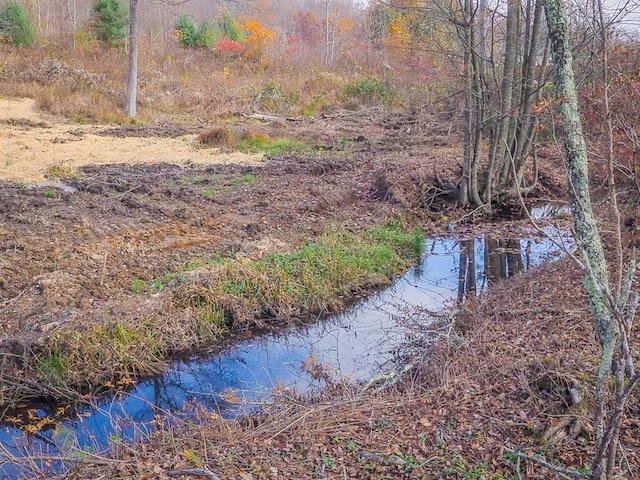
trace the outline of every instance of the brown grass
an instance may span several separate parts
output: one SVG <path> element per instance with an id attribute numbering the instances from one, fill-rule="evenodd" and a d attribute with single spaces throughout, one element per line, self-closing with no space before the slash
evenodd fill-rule
<path id="1" fill-rule="evenodd" d="M 330 108 L 343 106 L 340 93 L 344 85 L 353 80 L 354 75 L 338 67 L 332 69 L 314 64 L 310 58 L 305 65 L 278 58 L 265 58 L 258 62 L 225 58 L 209 51 L 180 48 L 177 44 L 151 45 L 142 41 L 139 50 L 138 122 L 163 121 L 169 119 L 192 124 L 205 123 L 217 118 L 234 116 L 239 112 L 259 111 L 264 108 L 284 116 L 321 114 Z M 124 110 L 127 53 L 123 50 L 102 48 L 98 46 L 82 45 L 74 50 L 69 44 L 51 42 L 19 50 L 3 44 L 0 60 L 0 94 L 33 98 L 41 110 L 81 121 L 127 122 Z M 382 77 L 391 80 L 389 71 L 381 71 L 376 62 L 358 62 L 358 75 Z M 284 101 L 270 102 L 266 107 L 261 101 L 274 85 Z M 421 90 L 407 84 L 405 91 L 412 97 Z M 415 103 L 422 103 L 416 96 Z M 428 95 L 424 91 L 417 96 Z"/>
<path id="2" fill-rule="evenodd" d="M 545 433 L 565 419 L 586 427 L 590 421 L 589 403 L 592 381 L 598 361 L 598 348 L 591 335 L 591 322 L 580 283 L 580 272 L 568 259 L 495 286 L 485 297 L 467 303 L 456 319 L 458 333 L 437 345 L 426 364 L 390 391 L 361 393 L 350 388 L 334 391 L 329 397 L 311 402 L 290 398 L 263 416 L 231 422 L 217 419 L 179 431 L 168 429 L 157 432 L 139 452 L 131 451 L 120 457 L 128 475 L 145 476 L 164 462 L 165 472 L 189 466 L 184 451 L 190 451 L 221 478 L 240 478 L 250 472 L 257 477 L 277 470 L 283 478 L 312 479 L 322 471 L 323 478 L 461 478 L 513 478 L 515 465 L 503 456 L 504 448 L 517 449 L 575 469 L 588 466 L 593 450 L 587 427 L 574 439 L 569 437 L 570 423 L 546 440 Z M 630 475 L 635 476 L 640 454 L 635 440 L 637 420 L 632 412 L 621 437 Z M 552 474 L 543 468 L 523 461 L 520 466 L 521 479 L 547 479 Z M 578 409 L 567 406 L 567 387 L 578 388 L 583 399 Z"/>
<path id="3" fill-rule="evenodd" d="M 232 148 L 235 144 L 236 140 L 232 132 L 228 128 L 222 127 L 216 127 L 205 130 L 198 134 L 197 141 L 204 146 L 224 148 Z"/>

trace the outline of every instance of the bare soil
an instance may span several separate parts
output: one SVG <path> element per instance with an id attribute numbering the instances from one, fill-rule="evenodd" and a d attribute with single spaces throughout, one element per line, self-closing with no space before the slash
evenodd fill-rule
<path id="1" fill-rule="evenodd" d="M 171 300 L 173 285 L 165 285 L 158 293 L 147 286 L 171 272 L 182 272 L 188 263 L 234 252 L 238 256 L 259 257 L 275 251 L 287 251 L 337 226 L 359 230 L 393 217 L 444 232 L 443 212 L 425 210 L 429 189 L 436 176 L 456 180 L 459 151 L 449 123 L 427 113 L 394 114 L 377 108 L 359 112 L 340 112 L 317 119 L 287 120 L 267 123 L 245 118 L 227 126 L 235 132 L 259 131 L 273 138 L 301 139 L 315 148 L 312 154 L 275 158 L 226 152 L 198 144 L 196 135 L 211 125 L 158 124 L 141 126 L 78 125 L 34 111 L 33 101 L 0 99 L 0 150 L 4 157 L 0 171 L 0 351 L 17 370 L 8 376 L 5 364 L 3 387 L 26 376 L 22 355 L 41 347 L 60 331 L 82 331 L 108 322 L 133 325 L 158 312 L 180 322 Z"/>

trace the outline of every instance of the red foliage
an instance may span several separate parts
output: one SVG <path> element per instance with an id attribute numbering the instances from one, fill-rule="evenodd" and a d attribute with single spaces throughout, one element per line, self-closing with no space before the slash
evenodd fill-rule
<path id="1" fill-rule="evenodd" d="M 322 23 L 315 13 L 311 12 L 303 12 L 299 11 L 293 14 L 293 17 L 295 33 L 292 38 L 295 38 L 307 46 L 312 46 L 317 44 L 322 38 Z"/>
<path id="2" fill-rule="evenodd" d="M 231 56 L 239 56 L 243 54 L 244 50 L 244 45 L 240 42 L 232 40 L 225 36 L 219 38 L 215 45 L 215 49 L 220 53 L 225 54 Z"/>

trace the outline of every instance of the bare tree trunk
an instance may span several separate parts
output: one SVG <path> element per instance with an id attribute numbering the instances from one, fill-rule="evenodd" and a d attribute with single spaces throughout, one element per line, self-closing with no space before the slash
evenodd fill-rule
<path id="1" fill-rule="evenodd" d="M 504 160 L 507 156 L 509 134 L 514 116 L 512 111 L 515 70 L 518 47 L 520 4 L 520 0 L 508 0 L 508 6 L 503 73 L 500 90 L 500 107 L 497 128 L 491 152 L 483 197 L 486 203 L 491 203 L 494 190 L 502 190 L 499 181 L 502 173 Z"/>
<path id="2" fill-rule="evenodd" d="M 138 59 L 137 30 L 137 14 L 138 0 L 130 0 L 130 33 L 129 56 L 127 80 L 127 94 L 125 107 L 127 116 L 131 118 L 135 117 L 137 112 L 137 95 Z"/>
<path id="3" fill-rule="evenodd" d="M 462 177 L 458 194 L 458 200 L 461 205 L 468 206 L 470 202 L 470 192 L 471 166 L 473 159 L 473 140 L 472 136 L 473 126 L 472 117 L 473 101 L 472 97 L 473 81 L 471 59 L 472 54 L 471 45 L 471 23 L 470 18 L 467 18 L 470 10 L 471 0 L 465 0 L 463 18 L 465 19 L 463 47 L 463 65 L 464 87 L 464 109 L 463 113 L 464 119 L 463 160 L 462 173 Z"/>

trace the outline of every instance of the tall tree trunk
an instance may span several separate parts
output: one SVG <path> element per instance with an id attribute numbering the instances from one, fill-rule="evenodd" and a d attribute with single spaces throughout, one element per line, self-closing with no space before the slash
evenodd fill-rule
<path id="1" fill-rule="evenodd" d="M 458 200 L 461 205 L 468 206 L 470 202 L 470 187 L 471 171 L 473 159 L 473 138 L 472 134 L 473 128 L 472 116 L 473 102 L 472 94 L 473 86 L 473 79 L 471 59 L 472 54 L 471 39 L 471 18 L 467 16 L 471 8 L 472 0 L 465 0 L 463 15 L 465 25 L 463 31 L 463 67 L 464 89 L 464 108 L 463 112 L 464 122 L 463 157 L 462 177 L 458 194 Z"/>
<path id="2" fill-rule="evenodd" d="M 137 98 L 138 56 L 137 33 L 137 14 L 138 0 L 130 0 L 130 33 L 129 56 L 127 80 L 127 94 L 125 107 L 127 116 L 131 118 L 135 117 L 137 112 Z"/>
<path id="3" fill-rule="evenodd" d="M 496 132 L 490 158 L 483 198 L 489 205 L 496 190 L 500 191 L 502 187 L 499 182 L 503 169 L 505 160 L 508 154 L 507 150 L 510 130 L 514 116 L 513 111 L 513 94 L 516 63 L 518 48 L 520 5 L 520 0 L 508 0 L 508 6 L 506 30 L 504 64 L 500 92 L 500 109 Z"/>
<path id="4" fill-rule="evenodd" d="M 595 219 L 590 197 L 587 154 L 578 107 L 577 95 L 573 70 L 571 45 L 568 33 L 568 20 L 563 0 L 544 0 L 544 4 L 551 46 L 553 69 L 553 76 L 556 98 L 562 118 L 561 126 L 566 154 L 566 167 L 569 185 L 569 194 L 576 232 L 576 241 L 581 247 L 581 255 L 585 270 L 584 283 L 597 337 L 603 347 L 596 394 L 596 412 L 594 422 L 594 429 L 597 441 L 601 439 L 605 403 L 607 396 L 607 383 L 610 374 L 614 352 L 618 339 L 618 328 L 607 296 L 610 292 L 606 261 L 599 231 Z"/>

